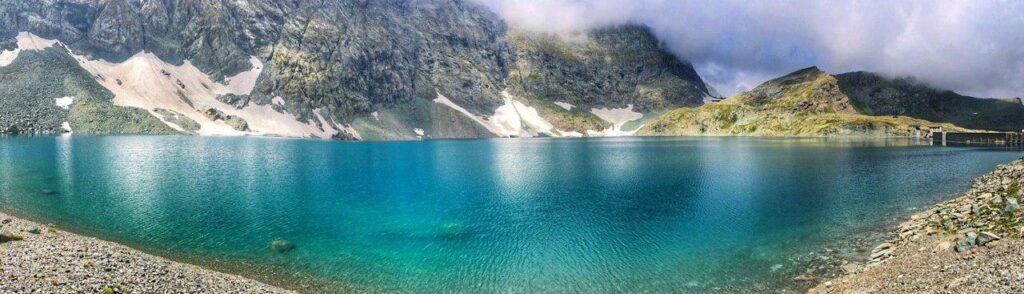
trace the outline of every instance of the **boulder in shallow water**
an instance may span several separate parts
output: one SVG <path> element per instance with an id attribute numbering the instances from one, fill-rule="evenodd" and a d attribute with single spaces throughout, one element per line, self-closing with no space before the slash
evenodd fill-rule
<path id="1" fill-rule="evenodd" d="M 296 245 L 286 240 L 282 239 L 274 239 L 268 247 L 268 249 L 275 252 L 284 254 L 297 249 Z"/>
<path id="2" fill-rule="evenodd" d="M 461 223 L 448 223 L 443 226 L 441 234 L 442 238 L 453 239 L 457 239 L 462 238 L 468 235 L 468 231 L 466 227 Z"/>

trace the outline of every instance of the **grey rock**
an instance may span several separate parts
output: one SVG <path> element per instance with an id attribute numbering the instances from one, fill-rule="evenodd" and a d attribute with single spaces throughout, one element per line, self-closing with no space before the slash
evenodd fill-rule
<path id="1" fill-rule="evenodd" d="M 956 252 L 966 252 L 971 250 L 973 246 L 973 243 L 967 238 L 961 238 L 956 241 L 955 246 L 955 248 L 954 246 Z"/>
<path id="2" fill-rule="evenodd" d="M 28 232 L 34 234 L 40 234 L 41 232 L 41 231 L 38 227 L 34 227 L 34 226 L 26 230 Z"/>
<path id="3" fill-rule="evenodd" d="M 250 131 L 248 124 L 245 120 L 237 116 L 233 115 L 227 115 L 223 111 L 214 108 L 210 108 L 205 111 L 206 116 L 212 120 L 217 121 L 222 121 L 238 131 L 246 132 Z"/>
<path id="4" fill-rule="evenodd" d="M 1003 210 L 1004 213 L 1013 214 L 1017 213 L 1021 209 L 1017 199 L 1013 198 L 1008 198 L 1005 200 L 1005 204 Z"/>
<path id="5" fill-rule="evenodd" d="M 993 233 L 989 232 L 983 232 L 977 236 L 977 241 L 976 241 L 978 246 L 983 246 L 993 241 L 1000 240 L 1001 238 L 997 235 Z"/>
<path id="6" fill-rule="evenodd" d="M 202 126 L 194 120 L 183 115 L 177 112 L 160 108 L 158 108 L 153 111 L 162 116 L 165 121 L 172 123 L 178 126 L 187 131 L 194 132 L 198 131 Z"/>

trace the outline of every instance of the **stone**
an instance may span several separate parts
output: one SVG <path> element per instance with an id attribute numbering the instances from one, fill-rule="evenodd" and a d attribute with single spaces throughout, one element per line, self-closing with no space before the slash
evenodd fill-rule
<path id="1" fill-rule="evenodd" d="M 954 248 L 956 252 L 965 252 L 970 250 L 974 246 L 965 238 L 961 238 L 956 241 L 955 246 Z"/>
<path id="2" fill-rule="evenodd" d="M 978 246 L 983 246 L 993 241 L 1000 240 L 1001 238 L 997 235 L 993 233 L 989 232 L 982 232 L 977 238 L 976 242 Z"/>
<path id="3" fill-rule="evenodd" d="M 958 252 L 963 252 L 970 251 L 977 243 L 978 235 L 973 232 L 968 232 L 965 236 L 961 238 L 956 241 L 955 250 Z"/>
<path id="4" fill-rule="evenodd" d="M 808 274 L 804 274 L 793 278 L 794 281 L 801 282 L 808 282 L 813 281 L 816 279 L 814 277 Z"/>
<path id="5" fill-rule="evenodd" d="M 0 233 L 0 243 L 5 243 L 13 241 L 21 241 L 23 238 L 21 236 L 10 234 L 12 233 Z"/>
<path id="6" fill-rule="evenodd" d="M 862 265 L 855 263 L 852 263 L 844 265 L 842 267 L 843 272 L 849 274 L 858 273 L 862 271 L 864 267 Z"/>
<path id="7" fill-rule="evenodd" d="M 33 234 L 40 234 L 41 232 L 41 231 L 38 227 L 32 226 L 34 227 L 31 227 L 27 230 L 26 231 Z"/>
<path id="8" fill-rule="evenodd" d="M 1015 198 L 1007 198 L 1005 202 L 1005 204 L 1003 210 L 1004 213 L 1013 214 L 1017 213 L 1020 209 L 1020 206 L 1018 202 Z"/>

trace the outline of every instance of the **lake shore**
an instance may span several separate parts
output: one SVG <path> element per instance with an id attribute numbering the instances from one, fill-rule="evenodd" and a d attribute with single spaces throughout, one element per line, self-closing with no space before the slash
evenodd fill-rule
<path id="1" fill-rule="evenodd" d="M 0 288 L 0 292 L 7 293 L 289 293 L 293 292 L 245 278 L 215 271 L 197 266 L 173 261 L 136 250 L 123 245 L 71 233 L 15 217 L 0 212 Z"/>
<path id="2" fill-rule="evenodd" d="M 888 234 L 887 241 L 871 250 L 870 258 L 864 263 L 852 262 L 842 266 L 843 274 L 819 284 L 807 292 L 814 293 L 895 293 L 946 292 L 959 293 L 1024 292 L 1024 230 L 1024 216 L 1020 204 L 1021 188 L 1024 184 L 1024 158 L 1010 163 L 1001 165 L 993 171 L 975 179 L 970 190 L 958 197 L 938 204 L 927 210 L 915 214 Z"/>

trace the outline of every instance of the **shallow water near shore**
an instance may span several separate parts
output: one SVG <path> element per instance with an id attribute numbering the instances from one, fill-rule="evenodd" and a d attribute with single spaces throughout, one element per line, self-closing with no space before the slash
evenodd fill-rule
<path id="1" fill-rule="evenodd" d="M 284 139 L 153 136 L 66 136 L 62 137 L 0 137 L 0 208 L 29 218 L 147 251 L 285 284 L 309 283 L 375 291 L 424 292 L 700 292 L 717 289 L 772 289 L 795 286 L 789 273 L 792 259 L 843 239 L 891 223 L 893 219 L 959 194 L 969 187 L 970 179 L 1019 157 L 1022 152 L 995 148 L 949 148 L 924 146 L 907 139 L 627 138 L 592 139 L 536 139 L 358 143 Z M 298 247 L 284 254 L 267 249 L 274 239 L 285 239 Z"/>

